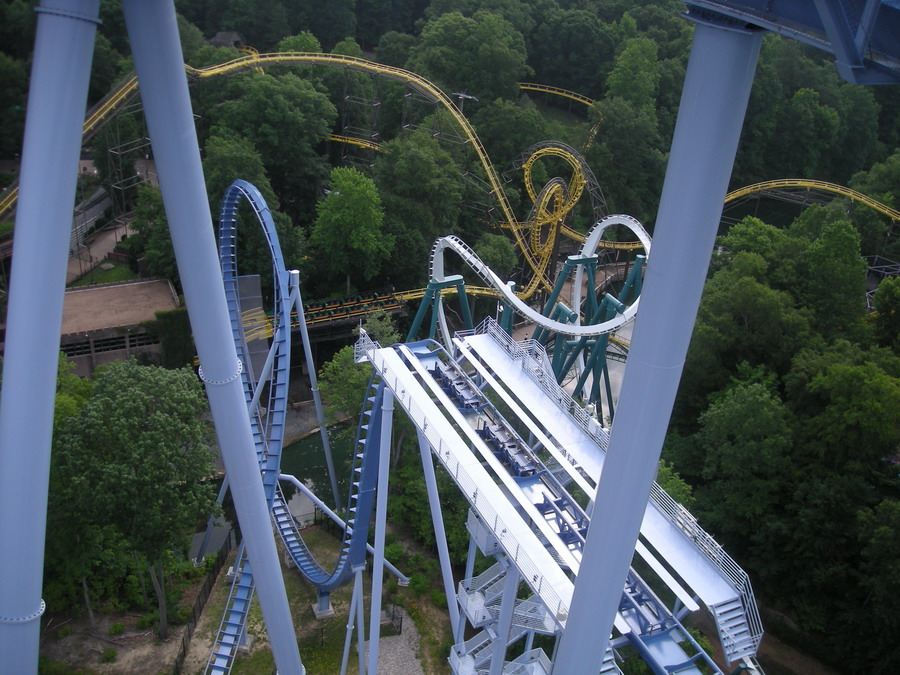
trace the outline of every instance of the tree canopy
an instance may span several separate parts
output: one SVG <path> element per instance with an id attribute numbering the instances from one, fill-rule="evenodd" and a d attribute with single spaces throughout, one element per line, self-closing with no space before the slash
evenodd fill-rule
<path id="1" fill-rule="evenodd" d="M 80 545 L 71 554 L 82 563 L 74 569 L 72 583 L 80 582 L 103 559 L 105 543 L 112 543 L 144 561 L 158 599 L 161 637 L 165 638 L 167 622 L 163 564 L 168 550 L 183 550 L 186 536 L 215 509 L 215 488 L 211 481 L 214 469 L 208 422 L 202 418 L 208 407 L 198 381 L 190 369 L 168 370 L 153 366 L 141 366 L 132 360 L 113 362 L 97 371 L 90 396 L 77 413 L 65 419 L 54 440 L 48 537 L 61 536 L 66 541 L 76 540 Z"/>
<path id="2" fill-rule="evenodd" d="M 338 167 L 331 171 L 329 194 L 318 205 L 316 223 L 309 242 L 316 249 L 321 268 L 328 275 L 345 276 L 347 295 L 350 291 L 351 281 L 366 282 L 374 276 L 391 253 L 394 245 L 393 237 L 382 229 L 383 213 L 380 197 L 373 181 L 355 169 Z"/>

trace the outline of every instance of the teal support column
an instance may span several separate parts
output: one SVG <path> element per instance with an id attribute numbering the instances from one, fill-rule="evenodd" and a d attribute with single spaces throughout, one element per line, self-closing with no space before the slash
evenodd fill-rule
<path id="1" fill-rule="evenodd" d="M 305 672 L 300 657 L 259 469 L 240 375 L 242 366 L 235 349 L 201 163 L 173 0 L 123 0 L 123 9 L 172 240 L 200 362 L 221 453 L 231 484 L 231 492 L 254 574 L 254 579 L 276 666 L 282 675 L 301 675 Z"/>
<path id="2" fill-rule="evenodd" d="M 642 255 L 638 255 L 626 279 L 618 299 L 624 304 L 628 304 L 631 299 L 639 296 L 642 284 L 642 274 L 646 256 Z"/>
<path id="3" fill-rule="evenodd" d="M 586 280 L 587 297 L 585 299 L 585 305 L 583 313 L 586 316 L 590 316 L 596 311 L 598 304 L 596 294 L 596 274 L 598 261 L 595 254 L 583 260 L 585 272 L 587 277 Z M 582 311 L 576 306 L 575 311 Z"/>
<path id="4" fill-rule="evenodd" d="M 44 605 L 41 594 L 52 432 L 67 260 L 81 144 L 81 135 L 100 0 L 45 0 L 37 10 L 38 16 L 26 122 L 8 308 L 0 412 L 0 644 L 1 670 L 11 673 L 37 673 L 40 626 Z"/>
<path id="5" fill-rule="evenodd" d="M 624 382 L 609 444 L 567 622 L 553 670 L 554 675 L 595 675 L 605 652 L 657 466 L 700 299 L 739 140 L 761 42 L 761 32 L 723 21 L 719 23 L 698 22 L 695 31 L 655 231 L 652 255 L 648 263 Z"/>
<path id="6" fill-rule="evenodd" d="M 563 269 L 558 276 L 550 295 L 541 313 L 545 316 L 549 316 L 551 311 L 555 309 L 558 298 L 572 269 L 580 258 L 575 256 L 570 256 L 564 263 Z M 547 329 L 539 326 L 535 330 L 531 338 L 540 342 L 546 341 L 549 332 Z"/>
<path id="7" fill-rule="evenodd" d="M 456 284 L 457 292 L 459 299 L 463 319 L 466 330 L 471 330 L 474 328 L 473 319 L 465 289 L 465 283 L 461 278 Z"/>
<path id="8" fill-rule="evenodd" d="M 414 341 L 417 337 L 425 316 L 430 305 L 435 292 L 431 287 L 430 283 L 426 290 L 406 337 L 406 342 Z"/>

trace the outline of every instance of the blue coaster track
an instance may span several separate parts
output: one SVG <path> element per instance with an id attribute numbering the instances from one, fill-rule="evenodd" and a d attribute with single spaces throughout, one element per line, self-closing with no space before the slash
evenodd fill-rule
<path id="1" fill-rule="evenodd" d="M 368 526 L 373 509 L 378 470 L 381 416 L 376 413 L 380 407 L 385 386 L 377 375 L 373 375 L 363 406 L 357 433 L 346 515 L 347 523 L 339 557 L 334 570 L 329 572 L 316 560 L 304 542 L 278 484 L 286 415 L 291 341 L 291 314 L 299 289 L 292 289 L 272 216 L 264 198 L 255 186 L 239 178 L 230 185 L 222 201 L 218 246 L 224 286 L 234 342 L 243 367 L 241 376 L 266 498 L 275 525 L 288 553 L 301 574 L 316 586 L 320 600 L 349 581 L 355 568 L 365 563 Z M 254 213 L 263 231 L 271 254 L 273 285 L 272 341 L 266 364 L 261 373 L 253 373 L 242 320 L 237 259 L 237 221 L 241 201 L 246 201 Z M 227 673 L 231 670 L 238 645 L 242 642 L 253 588 L 252 570 L 242 545 L 238 555 L 234 579 L 218 634 L 207 665 L 206 673 Z M 259 401 L 262 395 L 268 396 L 264 415 L 260 411 Z M 353 527 L 358 520 L 363 526 Z"/>

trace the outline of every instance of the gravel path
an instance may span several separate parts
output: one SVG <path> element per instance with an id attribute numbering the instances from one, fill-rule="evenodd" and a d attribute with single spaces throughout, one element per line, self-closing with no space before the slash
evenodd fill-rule
<path id="1" fill-rule="evenodd" d="M 414 622 L 409 617 L 402 608 L 397 607 L 395 611 L 401 615 L 402 634 L 396 636 L 382 637 L 379 642 L 378 673 L 382 675 L 424 675 L 424 671 L 418 659 L 419 649 L 419 635 Z M 366 646 L 368 656 L 368 640 Z"/>

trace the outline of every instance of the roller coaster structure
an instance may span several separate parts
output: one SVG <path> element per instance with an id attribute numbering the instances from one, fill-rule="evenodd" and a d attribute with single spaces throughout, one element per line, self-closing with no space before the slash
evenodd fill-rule
<path id="1" fill-rule="evenodd" d="M 475 546 L 498 555 L 499 570 L 459 591 L 466 619 L 494 623 L 486 641 L 464 645 L 456 654 L 457 672 L 553 672 L 569 675 L 606 670 L 610 633 L 623 617 L 628 625 L 616 629 L 648 638 L 632 642 L 656 672 L 698 672 L 694 661 L 677 662 L 671 647 L 678 629 L 628 569 L 640 535 L 661 542 L 655 515 L 645 533 L 655 470 L 718 225 L 761 40 L 759 29 L 708 9 L 732 3 L 690 2 L 689 16 L 696 25 L 655 234 L 653 259 L 648 268 L 615 427 L 604 442 L 603 430 L 549 382 L 540 352 L 508 341 L 491 324 L 454 342 L 454 353 L 429 342 L 383 349 L 364 343 L 360 348 L 382 378 L 380 453 L 387 447 L 394 398 L 416 424 L 427 474 L 433 454 L 450 471 L 476 512 L 470 528 Z M 36 672 L 39 636 L 41 547 L 49 467 L 49 449 L 66 250 L 84 106 L 99 0 L 54 0 L 40 5 L 25 142 L 16 254 L 27 262 L 13 267 L 0 419 L 0 545 L 16 556 L 0 556 L 0 649 L 11 672 Z M 173 3 L 123 0 L 124 12 L 181 277 L 221 451 L 227 469 L 277 667 L 283 674 L 303 673 L 270 526 L 271 517 L 249 417 L 242 367 L 233 338 L 233 325 L 214 244 Z M 667 522 L 681 530 L 671 541 L 686 542 L 692 559 L 720 563 L 720 579 L 731 578 L 732 607 L 722 606 L 721 634 L 732 657 L 754 647 L 759 637 L 733 563 L 677 508 Z M 560 629 L 553 661 L 530 649 L 528 662 L 507 664 L 503 658 L 518 615 L 547 627 L 539 608 L 516 602 L 521 582 L 530 587 Z M 864 40 L 854 42 L 832 3 L 816 3 L 844 67 L 858 77 L 868 72 Z M 592 501 L 577 505 L 553 499 L 527 503 L 530 497 L 557 495 L 555 481 L 537 466 L 554 447 L 572 482 L 587 481 Z M 525 412 L 522 422 L 541 443 L 538 449 L 484 402 L 484 385 L 503 396 L 493 382 L 509 379 L 507 407 Z M 380 575 L 383 552 L 384 499 L 376 507 L 375 567 Z M 709 603 L 718 608 L 717 577 L 700 572 L 695 584 L 711 583 Z M 732 630 L 731 617 L 747 615 L 749 641 Z M 380 462 L 377 486 L 385 495 L 388 462 Z M 867 3 L 866 8 L 883 4 L 891 22 L 898 17 L 892 3 Z M 690 586 L 691 565 L 677 571 Z M 678 552 L 666 550 L 663 557 L 673 566 Z M 520 244 L 536 275 L 535 258 Z M 870 12 L 863 23 L 872 26 L 878 12 Z M 480 415 L 473 428 L 467 415 Z M 684 606 L 696 600 L 685 592 Z"/>
<path id="2" fill-rule="evenodd" d="M 256 188 L 238 179 L 225 194 L 220 221 L 219 251 L 236 349 L 244 365 L 241 375 L 266 497 L 274 525 L 295 568 L 318 589 L 317 615 L 331 615 L 330 593 L 354 579 L 346 647 L 356 627 L 360 644 L 365 641 L 360 599 L 368 529 L 376 494 L 386 495 L 387 479 L 378 479 L 380 462 L 388 461 L 390 419 L 384 399 L 390 393 L 416 426 L 455 640 L 450 660 L 454 673 L 470 673 L 498 663 L 506 669 L 529 665 L 533 672 L 549 672 L 551 664 L 544 651 L 533 647 L 534 635 L 558 635 L 565 630 L 573 588 L 567 574 L 579 572 L 591 514 L 589 495 L 595 492 L 609 434 L 559 387 L 539 343 L 516 343 L 491 320 L 449 341 L 447 349 L 430 339 L 382 349 L 363 334 L 357 346 L 358 358 L 376 366 L 362 408 L 354 449 L 343 543 L 334 571 L 326 571 L 311 554 L 275 480 L 298 480 L 279 474 L 289 341 L 292 308 L 301 326 L 305 324 L 295 272 L 287 303 L 288 279 L 268 208 Z M 614 646 L 634 645 L 658 673 L 677 668 L 695 674 L 699 660 L 714 672 L 721 672 L 683 627 L 680 620 L 703 600 L 717 622 L 728 661 L 751 660 L 762 634 L 747 576 L 681 506 L 655 484 L 636 553 L 652 571 L 646 572 L 680 598 L 671 612 L 636 570 L 629 571 L 616 622 Z M 243 324 L 234 249 L 236 204 L 242 198 L 250 202 L 272 250 L 275 308 L 269 358 L 257 380 L 247 349 L 255 331 Z M 242 547 L 220 627 L 205 672 L 220 675 L 230 671 L 243 634 L 255 583 L 251 566 Z M 471 538 L 467 571 L 458 588 L 454 584 L 431 459 L 436 457 L 472 505 L 467 525 Z M 555 321 L 530 309 L 457 237 L 444 237 L 434 243 L 431 278 L 445 281 L 444 254 L 450 250 L 494 288 L 504 293 L 507 304 L 546 331 Z M 592 254 L 606 227 L 628 226 L 649 251 L 650 238 L 635 219 L 612 215 L 600 221 L 588 235 L 581 255 L 570 257 L 579 289 L 582 270 L 590 276 L 597 258 Z M 378 620 L 371 618 L 369 672 L 378 670 Z M 473 575 L 475 549 L 497 560 L 486 573 Z M 604 658 L 601 673 L 620 673 L 612 647 Z M 506 647 L 524 638 L 524 654 L 506 663 Z M 609 328 L 602 324 L 583 327 L 572 335 L 596 336 Z M 384 537 L 383 512 L 376 519 L 376 558 Z M 259 394 L 270 392 L 265 415 L 260 415 Z M 381 586 L 380 565 L 376 560 L 373 598 Z M 515 600 L 524 586 L 532 595 L 528 600 Z M 612 312 L 634 315 L 638 304 Z M 479 632 L 465 640 L 466 623 Z M 600 308 L 589 300 L 594 318 L 601 317 Z M 349 651 L 345 648 L 341 673 L 346 672 Z M 699 543 L 685 547 L 684 536 Z M 705 556 L 702 565 L 691 557 Z M 505 489 L 495 494 L 495 482 Z"/>

